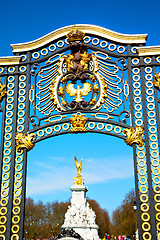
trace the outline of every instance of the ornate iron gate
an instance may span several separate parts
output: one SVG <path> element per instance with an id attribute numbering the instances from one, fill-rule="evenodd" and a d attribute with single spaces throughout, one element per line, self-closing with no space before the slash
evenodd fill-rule
<path id="1" fill-rule="evenodd" d="M 41 38 L 29 43 L 11 45 L 15 56 L 0 58 L 0 96 L 2 116 L 1 155 L 0 167 L 1 185 L 0 234 L 0 239 L 23 239 L 24 207 L 25 203 L 26 181 L 27 151 L 33 148 L 36 143 L 47 138 L 68 133 L 85 133 L 90 132 L 106 134 L 121 138 L 129 145 L 133 147 L 135 178 L 139 239 L 160 239 L 160 180 L 159 157 L 159 134 L 160 130 L 159 117 L 159 96 L 160 75 L 159 71 L 160 61 L 160 47 L 145 47 L 147 35 L 130 35 L 120 34 L 100 27 L 89 25 L 76 25 L 59 29 Z"/>

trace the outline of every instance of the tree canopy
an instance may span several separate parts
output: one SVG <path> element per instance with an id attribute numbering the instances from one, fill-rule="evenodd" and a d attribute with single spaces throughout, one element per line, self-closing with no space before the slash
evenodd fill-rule
<path id="1" fill-rule="evenodd" d="M 40 201 L 37 203 L 34 202 L 32 198 L 27 198 L 26 200 L 25 213 L 25 220 L 24 231 L 25 229 L 24 235 L 28 235 L 26 237 L 29 239 L 43 238 L 50 237 L 54 235 L 55 237 L 60 231 L 61 233 L 61 225 L 63 224 L 64 218 L 65 213 L 66 213 L 69 202 L 63 202 L 57 203 L 59 202 L 53 202 L 44 204 L 44 203 Z"/>
<path id="2" fill-rule="evenodd" d="M 61 227 L 64 221 L 65 214 L 70 203 L 69 201 L 63 202 L 49 202 L 45 204 L 41 201 L 35 203 L 32 198 L 26 198 L 25 215 L 24 237 L 29 239 L 46 238 L 59 235 L 57 234 L 61 232 Z M 137 226 L 137 218 L 136 213 L 133 208 L 133 203 L 135 199 L 135 193 L 133 189 L 128 193 L 127 193 L 121 205 L 114 210 L 112 216 L 112 222 L 106 209 L 101 208 L 99 204 L 95 200 L 87 199 L 89 203 L 91 208 L 92 208 L 96 215 L 96 223 L 99 227 L 98 233 L 100 238 L 104 237 L 105 233 L 116 236 L 121 235 L 134 236 Z"/>
<path id="3" fill-rule="evenodd" d="M 100 205 L 94 200 L 88 200 L 89 203 L 91 208 L 92 208 L 96 215 L 96 223 L 99 227 L 98 232 L 100 238 L 103 238 L 105 234 L 105 233 L 110 234 L 111 232 L 111 223 L 109 215 L 107 211 L 107 210 L 104 209 L 100 207 Z"/>
<path id="4" fill-rule="evenodd" d="M 124 235 L 133 236 L 135 233 L 137 226 L 137 217 L 136 212 L 133 208 L 133 203 L 135 199 L 135 192 L 136 191 L 132 190 L 130 192 L 126 194 L 125 198 L 120 206 L 113 212 L 112 217 L 112 234 L 116 236 L 120 235 Z"/>
<path id="5" fill-rule="evenodd" d="M 45 238 L 53 236 L 57 236 L 61 231 L 61 227 L 64 222 L 64 220 L 65 214 L 70 203 L 68 202 L 52 202 L 44 204 L 44 203 L 40 201 L 36 204 L 32 198 L 26 198 L 25 215 L 24 236 L 28 238 L 28 239 Z M 96 222 L 99 227 L 99 235 L 102 239 L 105 233 L 105 232 L 110 233 L 110 228 L 111 224 L 108 212 L 100 207 L 100 205 L 94 200 L 88 200 L 90 206 L 96 214 Z"/>

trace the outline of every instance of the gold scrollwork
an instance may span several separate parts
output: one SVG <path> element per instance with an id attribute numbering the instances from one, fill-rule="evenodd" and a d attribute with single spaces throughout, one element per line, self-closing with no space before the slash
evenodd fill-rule
<path id="1" fill-rule="evenodd" d="M 61 121 L 62 119 L 68 117 L 65 115 L 63 116 L 58 114 L 56 115 L 54 115 L 43 121 L 46 122 L 50 122 L 53 123 L 51 122 Z"/>
<path id="2" fill-rule="evenodd" d="M 3 98 L 6 94 L 6 89 L 5 91 L 6 85 L 7 84 L 1 84 L 0 82 L 0 102 L 1 102 Z"/>
<path id="3" fill-rule="evenodd" d="M 154 86 L 158 88 L 160 92 L 160 71 L 156 73 L 155 74 L 155 81 L 153 82 Z"/>
<path id="4" fill-rule="evenodd" d="M 81 132 L 87 132 L 88 130 L 86 128 L 86 124 L 88 120 L 88 118 L 83 116 L 85 116 L 85 114 L 82 114 L 78 112 L 77 113 L 72 115 L 74 117 L 70 118 L 69 119 L 69 120 L 72 126 L 72 129 L 69 131 L 72 132 L 76 133 Z"/>
<path id="5" fill-rule="evenodd" d="M 136 128 L 131 127 L 130 129 L 125 129 L 122 131 L 123 135 L 127 137 L 128 138 L 124 141 L 128 144 L 127 145 L 131 146 L 135 143 L 139 144 L 137 145 L 139 146 L 143 146 L 144 144 L 143 137 L 144 133 L 143 132 L 143 127 L 141 126 L 136 127 L 138 126 L 134 127 Z"/>
<path id="6" fill-rule="evenodd" d="M 34 89 L 32 84 L 30 91 L 29 89 L 29 100 L 31 103 L 31 107 L 33 105 L 34 99 Z"/>
<path id="7" fill-rule="evenodd" d="M 29 134 L 21 133 L 16 133 L 16 138 L 15 136 L 16 142 L 16 146 L 17 144 L 16 148 L 18 152 L 22 150 L 23 148 L 27 148 L 28 151 L 32 149 L 33 148 L 35 144 L 34 145 L 31 141 L 36 139 L 36 134 L 32 133 L 31 134 L 27 133 Z"/>

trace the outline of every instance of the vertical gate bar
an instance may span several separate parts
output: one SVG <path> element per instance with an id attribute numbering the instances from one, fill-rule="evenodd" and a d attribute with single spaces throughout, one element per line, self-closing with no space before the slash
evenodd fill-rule
<path id="1" fill-rule="evenodd" d="M 136 193 L 137 211 L 137 222 L 138 228 L 139 240 L 142 240 L 141 220 L 140 209 L 140 203 L 139 199 L 140 199 L 139 193 L 138 182 L 137 165 L 136 147 L 134 143 L 133 147 L 133 151 L 134 171 L 135 189 Z M 132 83 L 131 62 L 131 57 L 128 57 L 128 77 L 130 93 L 129 98 L 130 96 L 130 108 L 132 119 L 131 117 L 132 125 L 133 127 L 134 125 L 134 118 L 133 101 Z M 127 53 L 129 56 L 130 52 L 130 45 L 128 45 L 127 48 Z"/>
<path id="2" fill-rule="evenodd" d="M 25 148 L 23 151 L 23 170 L 22 177 L 23 175 L 22 184 L 22 194 L 21 207 L 20 222 L 20 226 L 19 239 L 22 240 L 23 240 L 24 230 L 24 226 L 25 210 L 25 206 L 26 190 L 26 185 L 27 169 L 27 151 Z"/>
<path id="3" fill-rule="evenodd" d="M 2 175 L 2 171 L 3 159 L 4 143 L 4 139 L 5 127 L 6 111 L 6 98 L 4 98 L 3 101 L 3 108 L 2 119 L 1 134 L 1 138 L 0 153 L 0 178 L 1 176 L 0 185 L 0 193 L 1 191 Z M 7 76 L 5 76 L 5 79 L 4 84 L 7 84 Z M 5 67 L 5 73 L 7 73 L 7 67 Z"/>
<path id="4" fill-rule="evenodd" d="M 129 91 L 130 95 L 129 93 L 130 103 L 131 119 L 131 124 L 134 128 L 134 116 L 133 103 L 133 99 L 132 84 L 132 80 L 131 65 L 131 57 L 128 57 L 128 75 L 129 87 Z M 127 53 L 129 56 L 130 52 L 130 45 L 128 45 L 127 48 Z"/>
<path id="5" fill-rule="evenodd" d="M 137 166 L 137 157 L 136 150 L 136 146 L 134 143 L 133 147 L 133 151 L 134 163 L 134 171 L 135 181 L 136 197 L 137 213 L 137 222 L 138 230 L 139 240 L 142 240 L 142 236 L 141 221 L 140 206 L 140 198 L 139 193 L 138 180 L 138 176 L 137 171 L 138 173 Z"/>
<path id="6" fill-rule="evenodd" d="M 155 103 L 156 111 L 156 115 L 155 119 L 156 117 L 157 127 L 158 142 L 159 147 L 160 149 L 160 135 L 159 137 L 160 131 L 160 123 L 159 119 L 160 115 L 159 114 L 158 99 L 158 92 L 157 94 L 158 89 L 156 88 L 154 88 L 155 92 Z M 153 67 L 153 76 L 154 76 L 156 72 L 156 68 L 155 65 Z M 154 64 L 155 64 L 155 56 L 154 55 L 152 59 L 153 63 Z M 156 225 L 156 230 L 158 231 L 157 233 L 159 232 L 157 228 L 157 222 Z"/>
<path id="7" fill-rule="evenodd" d="M 18 97 L 18 81 L 19 83 L 18 75 L 16 75 L 15 78 L 15 87 L 14 91 L 15 91 L 14 99 L 14 103 L 13 120 L 13 124 L 12 141 L 12 146 L 11 159 L 11 163 L 10 180 L 9 197 L 8 206 L 8 210 L 7 219 L 9 219 L 9 221 L 7 221 L 7 228 L 6 239 L 10 239 L 11 237 L 11 233 L 12 219 L 12 215 L 13 199 L 14 181 L 14 175 L 15 171 L 14 169 L 15 163 L 16 145 L 15 138 L 17 122 L 17 115 Z M 18 66 L 15 67 L 17 73 L 18 70 Z"/>
<path id="8" fill-rule="evenodd" d="M 145 134 L 146 152 L 147 170 L 148 175 L 148 179 L 149 197 L 150 213 L 151 219 L 151 223 L 152 235 L 152 239 L 157 239 L 156 230 L 155 214 L 154 203 L 154 197 L 152 185 L 151 167 L 150 159 L 149 142 L 148 130 L 147 117 L 146 103 L 145 98 L 146 100 L 145 88 L 144 67 L 141 67 L 141 78 L 142 90 L 143 108 L 144 126 Z M 140 57 L 140 62 L 142 65 L 143 61 L 143 57 Z"/>
<path id="9" fill-rule="evenodd" d="M 26 188 L 27 170 L 27 151 L 28 150 L 24 149 L 23 160 L 23 170 L 22 177 L 23 175 L 22 184 L 22 198 L 21 205 L 20 228 L 20 240 L 23 240 L 24 228 L 25 210 L 25 204 L 26 192 Z M 26 134 L 29 129 L 29 114 L 30 106 L 29 97 L 30 79 L 30 75 L 31 67 L 30 63 L 31 59 L 31 54 L 29 51 L 27 54 L 27 60 L 29 63 L 27 65 L 27 69 L 26 86 L 26 91 L 25 114 L 25 132 Z"/>
<path id="10" fill-rule="evenodd" d="M 156 112 L 156 118 L 157 124 L 158 134 L 158 138 L 159 148 L 160 146 L 160 135 L 159 137 L 160 131 L 160 124 L 159 117 L 160 119 L 158 104 L 158 96 L 157 91 L 158 91 L 155 87 L 155 98 Z M 153 68 L 153 74 L 155 74 L 155 70 L 156 70 L 154 65 Z M 153 62 L 155 65 L 155 57 L 153 57 Z"/>

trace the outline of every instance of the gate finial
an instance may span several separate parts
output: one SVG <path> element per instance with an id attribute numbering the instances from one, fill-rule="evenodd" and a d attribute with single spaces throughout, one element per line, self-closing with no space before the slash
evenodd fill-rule
<path id="1" fill-rule="evenodd" d="M 79 30 L 78 29 L 75 25 L 75 28 L 74 28 L 67 34 L 66 35 L 68 39 L 69 42 L 78 41 L 83 41 L 85 34 L 85 33 Z"/>

